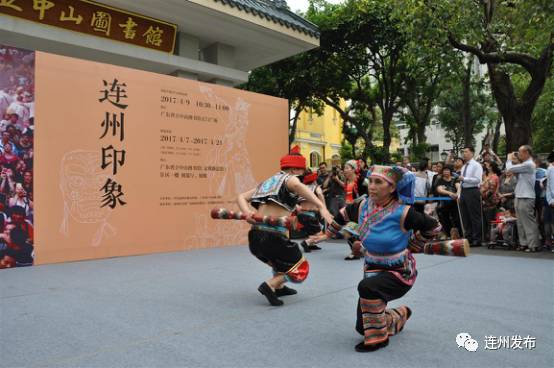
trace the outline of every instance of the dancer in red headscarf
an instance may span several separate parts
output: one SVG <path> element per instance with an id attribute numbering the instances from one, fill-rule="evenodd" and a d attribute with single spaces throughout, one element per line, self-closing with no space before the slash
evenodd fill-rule
<path id="1" fill-rule="evenodd" d="M 302 177 L 306 168 L 306 160 L 300 153 L 298 147 L 294 147 L 289 154 L 281 158 L 280 163 L 281 171 L 264 181 L 255 188 L 239 195 L 237 200 L 240 210 L 244 213 L 251 216 L 255 213 L 260 215 L 277 217 L 288 216 L 294 211 L 300 196 L 314 205 L 325 220 L 331 223 L 333 218 L 324 205 L 314 194 L 311 190 L 302 183 Z M 284 285 L 286 281 L 301 283 L 308 277 L 309 265 L 298 245 L 289 239 L 289 232 L 287 228 L 265 224 L 254 223 L 248 235 L 250 252 L 273 269 L 273 277 L 260 285 L 257 290 L 265 296 L 271 305 L 276 306 L 284 305 L 278 297 L 296 294 L 296 290 L 289 288 Z"/>

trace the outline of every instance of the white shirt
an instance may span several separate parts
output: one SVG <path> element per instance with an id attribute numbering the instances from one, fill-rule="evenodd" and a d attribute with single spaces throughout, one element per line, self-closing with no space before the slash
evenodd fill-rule
<path id="1" fill-rule="evenodd" d="M 430 170 L 428 170 L 426 171 L 428 179 L 428 183 L 429 187 L 432 187 L 433 179 L 437 173 Z"/>
<path id="2" fill-rule="evenodd" d="M 547 173 L 547 177 L 546 198 L 549 205 L 554 205 L 554 164 L 552 163 L 551 163 L 548 168 Z"/>
<path id="3" fill-rule="evenodd" d="M 0 120 L 0 132 L 2 132 L 6 131 L 7 125 L 8 127 L 11 123 L 11 121 L 10 120 Z"/>
<path id="4" fill-rule="evenodd" d="M 0 90 L 0 118 L 4 118 L 3 117 L 11 103 L 13 102 L 11 96 L 3 91 Z"/>
<path id="5" fill-rule="evenodd" d="M 421 176 L 417 175 L 415 177 L 415 188 L 414 192 L 416 197 L 427 197 L 428 193 L 429 186 L 427 178 L 423 177 L 423 173 Z"/>
<path id="6" fill-rule="evenodd" d="M 482 166 L 476 161 L 472 158 L 462 167 L 461 174 L 464 179 L 462 183 L 462 188 L 479 188 L 481 184 L 482 180 L 483 170 Z"/>
<path id="7" fill-rule="evenodd" d="M 24 103 L 17 101 L 15 101 L 9 106 L 8 110 L 12 110 L 18 115 L 18 119 L 17 123 L 20 124 L 24 123 L 24 122 L 28 121 L 30 114 L 29 110 L 24 104 Z"/>
<path id="8" fill-rule="evenodd" d="M 35 114 L 35 103 L 33 102 L 28 102 L 30 103 L 25 103 L 25 105 L 27 108 L 29 112 L 29 119 L 32 118 L 34 118 Z"/>
<path id="9" fill-rule="evenodd" d="M 514 165 L 509 159 L 506 163 L 506 169 L 516 174 L 518 178 L 515 190 L 515 198 L 523 198 L 534 199 L 536 196 L 535 189 L 536 171 L 536 167 L 531 157 L 523 163 Z"/>

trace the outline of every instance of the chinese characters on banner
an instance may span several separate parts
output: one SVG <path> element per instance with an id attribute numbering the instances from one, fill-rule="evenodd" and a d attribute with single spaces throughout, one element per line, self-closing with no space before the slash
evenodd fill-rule
<path id="1" fill-rule="evenodd" d="M 101 124 L 102 132 L 100 139 L 106 141 L 115 141 L 114 144 L 120 144 L 124 141 L 125 113 L 125 109 L 129 106 L 124 103 L 124 99 L 129 98 L 126 94 L 126 83 L 120 83 L 115 77 L 110 83 L 103 79 L 103 85 L 104 89 L 100 91 L 102 95 L 98 102 L 102 103 L 109 102 L 118 109 L 113 112 L 113 106 L 111 111 L 106 111 L 104 119 Z M 125 163 L 126 153 L 125 149 L 117 150 L 111 143 L 107 146 L 102 148 L 101 170 L 111 169 L 110 175 L 116 176 L 118 172 L 118 168 L 123 167 Z M 113 209 L 118 205 L 127 205 L 123 198 L 124 194 L 121 185 L 111 178 L 108 178 L 100 190 L 102 193 L 101 207 L 108 206 Z"/>
<path id="2" fill-rule="evenodd" d="M 36 22 L 97 36 L 128 43 L 170 53 L 173 53 L 177 29 L 176 25 L 129 12 L 109 6 L 87 0 L 0 0 L 0 13 Z"/>

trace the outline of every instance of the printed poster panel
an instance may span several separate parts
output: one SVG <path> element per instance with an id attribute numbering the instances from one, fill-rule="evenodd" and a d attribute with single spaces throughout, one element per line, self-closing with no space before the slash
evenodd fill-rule
<path id="1" fill-rule="evenodd" d="M 35 133 L 35 264 L 184 250 L 188 249 L 245 244 L 248 224 L 235 221 L 210 220 L 209 212 L 212 207 L 226 207 L 236 209 L 236 194 L 252 188 L 279 169 L 279 158 L 288 151 L 288 105 L 286 100 L 215 85 L 103 64 L 36 52 L 36 114 L 40 120 Z"/>

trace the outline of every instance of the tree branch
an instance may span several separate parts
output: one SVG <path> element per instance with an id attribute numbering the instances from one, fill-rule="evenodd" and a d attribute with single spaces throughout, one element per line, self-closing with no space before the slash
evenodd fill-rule
<path id="1" fill-rule="evenodd" d="M 351 121 L 350 117 L 347 112 L 342 109 L 339 104 L 334 101 L 330 98 L 326 96 L 321 99 L 328 105 L 335 109 L 339 114 L 344 121 Z"/>
<path id="2" fill-rule="evenodd" d="M 455 48 L 462 51 L 468 52 L 476 56 L 479 60 L 481 64 L 490 63 L 496 64 L 503 63 L 510 63 L 519 65 L 525 68 L 529 73 L 533 73 L 537 59 L 527 54 L 514 52 L 508 52 L 502 53 L 494 52 L 486 53 L 474 46 L 464 44 L 456 40 L 450 32 L 448 36 L 449 43 Z"/>

